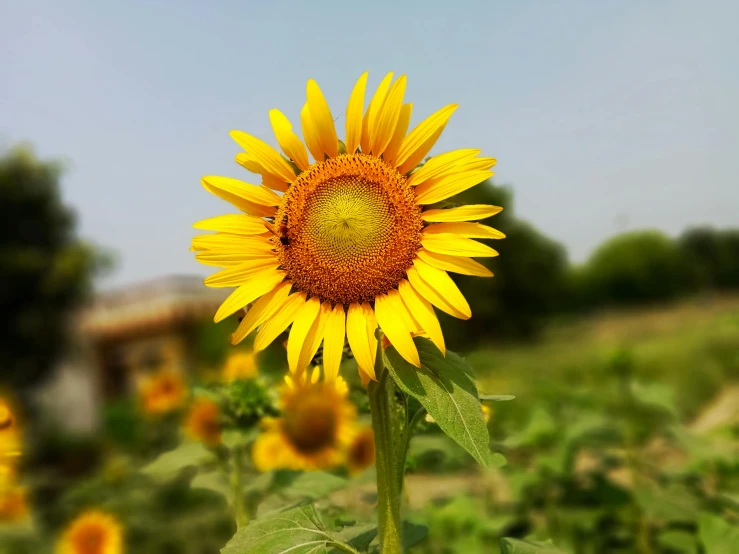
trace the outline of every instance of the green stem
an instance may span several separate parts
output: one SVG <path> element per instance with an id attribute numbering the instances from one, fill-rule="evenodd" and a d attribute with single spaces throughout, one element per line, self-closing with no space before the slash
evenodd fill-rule
<path id="1" fill-rule="evenodd" d="M 233 500 L 237 529 L 241 528 L 247 524 L 249 519 L 246 509 L 242 480 L 243 472 L 243 461 L 241 449 L 236 447 L 231 451 L 232 457 L 231 482 L 234 497 Z"/>
<path id="2" fill-rule="evenodd" d="M 369 381 L 368 392 L 376 452 L 376 464 L 378 499 L 378 520 L 380 547 L 382 554 L 398 554 L 402 553 L 400 512 L 403 468 L 399 466 L 402 457 L 396 435 L 400 432 L 394 401 L 394 384 L 383 364 L 382 336 L 379 336 L 375 367 L 377 381 Z M 401 478 L 397 478 L 400 472 Z"/>

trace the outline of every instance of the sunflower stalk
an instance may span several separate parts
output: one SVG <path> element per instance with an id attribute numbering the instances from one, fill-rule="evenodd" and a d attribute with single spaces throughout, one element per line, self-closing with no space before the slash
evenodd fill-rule
<path id="1" fill-rule="evenodd" d="M 238 530 L 243 527 L 249 522 L 249 516 L 247 512 L 243 490 L 243 483 L 242 478 L 244 469 L 242 452 L 240 447 L 235 447 L 232 451 L 231 484 L 233 492 L 233 502 L 236 522 Z"/>
<path id="2" fill-rule="evenodd" d="M 403 479 L 403 469 L 402 465 L 405 455 L 398 446 L 404 443 L 398 440 L 400 431 L 395 404 L 394 383 L 384 366 L 382 347 L 382 335 L 378 339 L 375 367 L 377 381 L 370 381 L 368 385 L 368 394 L 375 442 L 378 501 L 378 520 L 380 548 L 383 554 L 401 554 L 402 548 L 400 510 Z"/>

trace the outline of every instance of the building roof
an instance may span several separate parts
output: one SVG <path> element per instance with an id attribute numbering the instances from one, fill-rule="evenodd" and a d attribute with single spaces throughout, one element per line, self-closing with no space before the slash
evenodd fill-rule
<path id="1" fill-rule="evenodd" d="M 92 303 L 82 314 L 81 326 L 83 331 L 96 337 L 113 338 L 139 332 L 152 331 L 182 322 L 211 316 L 228 294 L 229 290 L 208 288 L 203 285 L 202 278 L 197 276 L 169 276 L 96 295 Z"/>

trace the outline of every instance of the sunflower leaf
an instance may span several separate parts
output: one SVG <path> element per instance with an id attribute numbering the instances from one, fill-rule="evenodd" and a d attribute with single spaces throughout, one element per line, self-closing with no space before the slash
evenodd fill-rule
<path id="1" fill-rule="evenodd" d="M 386 366 L 399 388 L 419 401 L 434 419 L 441 430 L 471 454 L 482 466 L 491 466 L 492 460 L 489 444 L 489 435 L 482 411 L 477 389 L 469 367 L 461 357 L 449 351 L 444 355 L 429 340 L 422 338 L 413 339 L 420 355 L 421 367 L 417 368 L 405 361 L 392 346 L 385 350 Z"/>
<path id="2" fill-rule="evenodd" d="M 221 554 L 281 554 L 289 552 L 293 554 L 312 554 L 325 551 L 328 544 L 335 542 L 333 538 L 327 533 L 314 508 L 310 505 L 305 505 L 290 510 L 277 512 L 253 521 L 248 525 L 240 529 L 221 551 Z"/>
<path id="3" fill-rule="evenodd" d="M 184 442 L 175 449 L 162 454 L 155 460 L 143 468 L 141 472 L 157 480 L 166 480 L 175 477 L 182 470 L 188 467 L 205 465 L 214 462 L 215 458 L 214 454 L 199 442 Z"/>

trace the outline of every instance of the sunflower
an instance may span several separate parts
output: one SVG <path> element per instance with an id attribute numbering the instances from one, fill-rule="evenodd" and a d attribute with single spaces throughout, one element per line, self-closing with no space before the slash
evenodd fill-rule
<path id="1" fill-rule="evenodd" d="M 349 470 L 350 474 L 356 474 L 372 466 L 375 462 L 375 453 L 374 434 L 371 427 L 365 427 L 356 431 L 354 436 L 348 449 L 346 463 Z"/>
<path id="2" fill-rule="evenodd" d="M 274 469 L 315 470 L 335 467 L 342 464 L 353 436 L 353 426 L 356 416 L 355 408 L 348 398 L 348 388 L 345 381 L 340 377 L 332 381 L 319 380 L 319 372 L 316 368 L 309 380 L 306 371 L 296 378 L 286 377 L 286 385 L 281 389 L 280 403 L 282 418 L 265 418 L 262 422 L 264 429 L 254 443 L 252 456 L 255 467 L 262 472 Z"/>
<path id="3" fill-rule="evenodd" d="M 26 498 L 26 489 L 16 483 L 16 474 L 14 468 L 8 465 L 0 465 L 0 523 L 9 523 L 21 521 L 28 515 L 28 506 Z"/>
<path id="4" fill-rule="evenodd" d="M 209 399 L 201 398 L 194 401 L 189 410 L 185 422 L 185 428 L 188 435 L 193 439 L 198 440 L 211 447 L 217 446 L 221 441 L 221 415 L 219 405 Z"/>
<path id="5" fill-rule="evenodd" d="M 473 238 L 498 239 L 505 235 L 476 221 L 497 214 L 502 208 L 489 205 L 469 205 L 447 208 L 431 207 L 491 177 L 494 158 L 478 157 L 480 150 L 460 149 L 435 156 L 417 168 L 434 145 L 457 106 L 448 104 L 408 132 L 413 104 L 403 102 L 407 77 L 386 75 L 364 111 L 366 72 L 354 86 L 346 111 L 346 140 L 338 140 L 334 117 L 316 81 L 307 82 L 307 99 L 300 116 L 305 146 L 280 110 L 270 110 L 270 120 L 283 155 L 261 140 L 240 131 L 231 131 L 232 138 L 246 151 L 236 155 L 236 162 L 262 178 L 260 186 L 225 177 L 207 176 L 201 180 L 205 188 L 245 213 L 219 216 L 196 223 L 195 228 L 218 232 L 193 238 L 192 248 L 201 264 L 223 268 L 204 281 L 210 287 L 237 287 L 216 311 L 216 323 L 253 302 L 231 339 L 235 345 L 259 326 L 254 343 L 255 352 L 263 349 L 292 324 L 288 341 L 288 364 L 294 374 L 304 370 L 323 341 L 325 378 L 330 381 L 336 378 L 346 337 L 363 374 L 374 380 L 375 329 L 379 326 L 406 361 L 420 367 L 419 356 L 411 335 L 424 333 L 445 353 L 444 338 L 433 307 L 463 320 L 471 317 L 471 308 L 447 272 L 488 277 L 493 273 L 471 258 L 497 256 L 497 252 Z"/>
<path id="6" fill-rule="evenodd" d="M 11 463 L 21 455 L 21 440 L 19 426 L 9 402 L 7 400 L 0 398 L 0 464 L 6 464 Z"/>
<path id="7" fill-rule="evenodd" d="M 173 370 L 165 369 L 141 379 L 139 383 L 139 394 L 145 413 L 152 415 L 159 415 L 169 413 L 181 407 L 187 398 L 187 389 L 180 372 Z"/>
<path id="8" fill-rule="evenodd" d="M 74 520 L 64 532 L 57 545 L 56 554 L 121 554 L 123 550 L 123 529 L 119 522 L 111 515 L 96 510 L 84 513 Z"/>
<path id="9" fill-rule="evenodd" d="M 228 357 L 222 371 L 223 380 L 227 382 L 232 382 L 238 380 L 246 380 L 255 377 L 258 372 L 256 364 L 255 357 L 253 352 L 235 352 Z"/>

